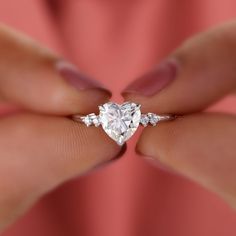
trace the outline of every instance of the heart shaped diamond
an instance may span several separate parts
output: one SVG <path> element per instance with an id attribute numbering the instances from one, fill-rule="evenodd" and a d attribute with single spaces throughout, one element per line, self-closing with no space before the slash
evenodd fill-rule
<path id="1" fill-rule="evenodd" d="M 109 102 L 99 106 L 100 113 L 99 116 L 101 124 L 105 132 L 114 140 L 120 145 L 124 145 L 122 144 L 129 139 L 135 132 L 138 128 L 141 116 L 140 105 L 130 102 L 126 102 L 121 105 L 115 103 Z"/>

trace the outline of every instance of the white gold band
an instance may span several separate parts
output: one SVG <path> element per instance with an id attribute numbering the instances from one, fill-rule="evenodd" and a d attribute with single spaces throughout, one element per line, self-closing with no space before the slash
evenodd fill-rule
<path id="1" fill-rule="evenodd" d="M 174 119 L 177 117 L 174 115 L 159 115 L 152 113 L 142 114 L 140 109 L 141 105 L 131 102 L 126 102 L 120 105 L 112 102 L 108 102 L 98 107 L 100 112 L 99 115 L 92 113 L 85 116 L 75 115 L 72 117 L 75 121 L 84 123 L 87 126 L 97 126 L 101 125 L 103 129 L 107 134 L 108 136 L 117 142 L 117 144 L 121 145 L 131 137 L 135 133 L 137 129 L 140 124 L 145 127 L 148 125 L 156 126 L 160 122 L 165 121 L 169 121 Z"/>
<path id="2" fill-rule="evenodd" d="M 140 122 L 139 122 L 141 125 L 145 127 L 149 125 L 156 126 L 157 124 L 158 123 L 164 121 L 170 121 L 175 119 L 176 117 L 176 115 L 159 115 L 152 113 L 148 113 L 146 114 L 141 114 Z M 100 116 L 95 114 L 96 113 L 91 113 L 85 116 L 77 115 L 72 116 L 73 120 L 78 122 L 83 123 L 88 127 L 91 126 L 95 126 L 97 127 L 102 124 L 101 123 Z"/>

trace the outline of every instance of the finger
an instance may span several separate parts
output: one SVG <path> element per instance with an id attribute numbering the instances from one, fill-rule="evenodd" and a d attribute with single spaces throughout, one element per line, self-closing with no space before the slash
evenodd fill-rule
<path id="1" fill-rule="evenodd" d="M 236 69 L 235 65 L 236 57 L 236 22 L 231 22 L 194 37 L 187 41 L 171 55 L 169 59 L 160 64 L 156 69 L 133 82 L 122 92 L 125 99 L 137 102 L 143 105 L 143 111 L 148 112 L 173 113 L 180 114 L 194 112 L 204 109 L 208 106 L 232 91 L 235 91 L 236 85 Z"/>
<path id="2" fill-rule="evenodd" d="M 63 182 L 73 177 L 84 173 L 103 163 L 115 158 L 121 153 L 121 148 L 114 142 L 99 128 L 91 127 L 87 128 L 86 126 L 62 117 L 56 117 L 42 116 L 30 114 L 19 114 L 6 118 L 2 118 L 0 125 L 1 134 L 0 135 L 0 199 L 0 229 L 2 229 L 18 217 L 41 196 Z"/>
<path id="3" fill-rule="evenodd" d="M 64 61 L 61 58 L 22 35 L 0 24 L 0 97 L 1 101 L 16 104 L 23 108 L 39 112 L 54 114 L 60 114 L 65 115 L 77 113 L 87 113 L 93 111 L 101 103 L 105 101 L 110 97 L 110 93 L 97 82 L 81 74 L 75 67 Z"/>
<path id="4" fill-rule="evenodd" d="M 236 207 L 236 151 L 235 147 L 236 133 L 236 118 L 228 115 L 210 114 L 200 114 L 196 115 L 191 115 L 183 117 L 171 122 L 162 123 L 156 126 L 145 129 L 137 145 L 137 151 L 143 155 L 148 156 L 179 173 L 192 179 L 220 195 L 233 206 Z"/>

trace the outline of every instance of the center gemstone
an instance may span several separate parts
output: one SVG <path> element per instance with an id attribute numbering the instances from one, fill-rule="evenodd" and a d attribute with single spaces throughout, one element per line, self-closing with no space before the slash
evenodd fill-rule
<path id="1" fill-rule="evenodd" d="M 99 115 L 101 124 L 105 132 L 114 140 L 120 145 L 123 145 L 125 141 L 126 141 L 134 134 L 137 129 L 138 128 L 141 116 L 140 105 L 130 102 L 126 102 L 121 105 L 115 103 L 109 102 L 99 106 L 100 113 Z"/>

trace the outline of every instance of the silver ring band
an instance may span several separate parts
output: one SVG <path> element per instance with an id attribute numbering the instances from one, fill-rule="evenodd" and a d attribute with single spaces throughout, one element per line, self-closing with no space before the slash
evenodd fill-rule
<path id="1" fill-rule="evenodd" d="M 164 121 L 169 121 L 173 120 L 178 116 L 174 115 L 158 115 L 154 113 L 148 113 L 146 114 L 141 114 L 140 124 L 145 127 L 149 125 L 156 126 L 157 124 L 158 123 Z M 83 123 L 88 127 L 90 126 L 94 126 L 99 127 L 97 126 L 101 125 L 100 116 L 95 114 L 96 113 L 91 113 L 85 116 L 77 115 L 73 115 L 72 118 L 73 120 L 78 122 Z"/>
<path id="2" fill-rule="evenodd" d="M 134 134 L 140 124 L 145 127 L 149 125 L 156 126 L 160 122 L 174 120 L 176 117 L 176 115 L 158 115 L 154 113 L 150 113 L 142 114 L 140 109 L 141 105 L 131 102 L 126 102 L 120 105 L 112 102 L 108 102 L 98 107 L 100 112 L 98 116 L 94 112 L 84 116 L 79 115 L 75 115 L 71 118 L 75 121 L 83 123 L 87 126 L 95 126 L 97 127 L 101 125 L 108 136 L 117 142 L 117 144 L 122 145 Z"/>

